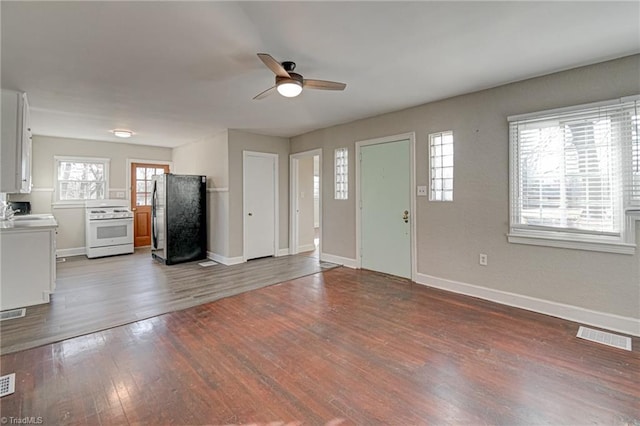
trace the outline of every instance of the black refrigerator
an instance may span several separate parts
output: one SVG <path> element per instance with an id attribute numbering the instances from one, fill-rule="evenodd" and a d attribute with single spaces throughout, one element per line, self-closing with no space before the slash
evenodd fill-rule
<path id="1" fill-rule="evenodd" d="M 167 173 L 153 176 L 152 203 L 152 243 L 151 252 L 153 258 L 167 265 L 205 259 L 207 254 L 206 203 L 206 176 L 190 175 L 179 175 Z"/>

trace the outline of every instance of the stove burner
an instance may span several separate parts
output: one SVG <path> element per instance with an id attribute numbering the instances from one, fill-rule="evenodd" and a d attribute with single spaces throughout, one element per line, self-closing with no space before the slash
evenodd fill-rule
<path id="1" fill-rule="evenodd" d="M 91 210 L 91 213 L 106 213 L 106 211 L 104 210 Z"/>

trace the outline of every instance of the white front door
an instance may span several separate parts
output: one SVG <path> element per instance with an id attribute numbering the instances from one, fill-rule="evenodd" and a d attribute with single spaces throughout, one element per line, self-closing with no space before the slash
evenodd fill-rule
<path id="1" fill-rule="evenodd" d="M 360 251 L 362 268 L 368 269 L 407 278 L 411 278 L 411 203 L 411 146 L 410 139 L 362 146 L 360 150 L 361 155 L 360 164 L 361 238 Z"/>
<path id="2" fill-rule="evenodd" d="M 278 158 L 277 154 L 268 154 L 244 151 L 243 164 L 244 236 L 244 256 L 245 260 L 275 255 L 276 231 L 276 201 L 277 164 Z"/>

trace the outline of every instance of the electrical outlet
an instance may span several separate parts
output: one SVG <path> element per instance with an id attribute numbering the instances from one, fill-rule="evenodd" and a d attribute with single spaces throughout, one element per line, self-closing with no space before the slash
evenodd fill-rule
<path id="1" fill-rule="evenodd" d="M 482 266 L 487 266 L 488 264 L 488 258 L 487 254 L 485 254 L 481 253 L 480 255 L 479 253 L 479 264 Z"/>
<path id="2" fill-rule="evenodd" d="M 427 186 L 417 186 L 417 196 L 427 196 Z"/>
<path id="3" fill-rule="evenodd" d="M 120 199 L 125 197 L 125 193 L 120 191 L 116 193 L 116 198 L 119 198 Z"/>

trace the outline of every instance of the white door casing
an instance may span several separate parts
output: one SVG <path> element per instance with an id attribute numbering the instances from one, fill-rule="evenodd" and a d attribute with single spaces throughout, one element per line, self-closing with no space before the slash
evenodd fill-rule
<path id="1" fill-rule="evenodd" d="M 268 256 L 277 256 L 278 248 L 278 154 L 243 151 L 243 256 L 245 261 L 250 259 Z"/>
<path id="2" fill-rule="evenodd" d="M 298 187 L 299 178 L 298 167 L 300 159 L 318 156 L 320 165 L 319 170 L 319 193 L 320 191 L 319 209 L 320 213 L 319 218 L 319 229 L 322 234 L 322 149 L 314 149 L 316 150 L 307 151 L 290 155 L 290 229 L 289 254 L 295 254 L 299 253 L 299 237 L 298 196 L 299 192 Z M 322 253 L 322 237 L 319 240 L 319 252 Z"/>
<path id="3" fill-rule="evenodd" d="M 357 267 L 374 270 L 416 280 L 415 217 L 415 195 L 413 189 L 415 185 L 414 169 L 415 137 L 414 133 L 393 136 L 357 142 L 356 147 L 356 233 Z M 407 218 L 405 223 L 405 210 Z"/>

